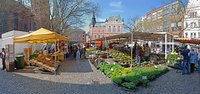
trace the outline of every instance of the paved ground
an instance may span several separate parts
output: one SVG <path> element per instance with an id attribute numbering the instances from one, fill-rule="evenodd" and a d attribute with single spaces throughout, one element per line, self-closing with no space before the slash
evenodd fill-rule
<path id="1" fill-rule="evenodd" d="M 200 74 L 196 73 L 189 75 L 183 75 L 175 70 L 172 69 L 167 73 L 163 75 L 154 81 L 150 83 L 150 84 L 147 88 L 143 87 L 139 87 L 135 92 L 131 91 L 126 91 L 121 88 L 114 85 L 110 79 L 106 77 L 91 64 L 86 61 L 87 60 L 74 61 L 68 58 L 67 62 L 63 63 L 62 64 L 60 68 L 60 74 L 58 75 L 41 74 L 27 73 L 11 73 L 3 71 L 0 71 L 0 94 L 200 94 Z"/>
<path id="2" fill-rule="evenodd" d="M 29 73 L 9 73 L 4 71 L 0 71 L 0 82 L 2 82 L 2 84 L 0 84 L 0 94 L 127 94 L 132 92 L 128 92 L 121 90 L 121 88 L 114 85 L 110 79 L 106 77 L 92 65 L 91 64 L 86 61 L 88 60 L 73 61 L 69 59 L 68 61 L 62 64 L 59 71 L 60 71 L 60 75 L 39 74 Z"/>

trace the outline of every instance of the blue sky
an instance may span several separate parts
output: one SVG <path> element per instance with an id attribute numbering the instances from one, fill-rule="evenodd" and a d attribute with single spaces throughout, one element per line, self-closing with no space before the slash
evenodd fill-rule
<path id="1" fill-rule="evenodd" d="M 148 12 L 154 9 L 169 3 L 175 0 L 94 0 L 94 2 L 95 2 L 100 6 L 100 10 L 99 15 L 95 18 L 97 18 L 97 21 L 105 21 L 106 18 L 109 18 L 109 16 L 118 16 L 118 15 L 125 19 L 125 23 L 126 23 L 128 19 L 133 18 L 137 18 L 143 16 Z M 87 27 L 84 28 L 84 30 L 88 31 L 88 25 L 87 23 Z M 186 4 L 188 0 L 181 0 Z"/>

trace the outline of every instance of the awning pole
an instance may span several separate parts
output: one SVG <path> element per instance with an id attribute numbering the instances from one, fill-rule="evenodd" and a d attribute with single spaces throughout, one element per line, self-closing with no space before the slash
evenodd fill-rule
<path id="1" fill-rule="evenodd" d="M 174 37 L 172 35 L 172 52 L 174 52 L 174 44 L 175 46 L 174 41 Z"/>
<path id="2" fill-rule="evenodd" d="M 165 34 L 165 59 L 167 59 L 167 34 Z"/>
<path id="3" fill-rule="evenodd" d="M 132 54 L 133 50 L 133 45 L 132 47 L 133 39 L 133 32 L 131 32 L 131 67 L 132 69 L 133 61 L 132 63 L 133 59 L 133 52 Z"/>

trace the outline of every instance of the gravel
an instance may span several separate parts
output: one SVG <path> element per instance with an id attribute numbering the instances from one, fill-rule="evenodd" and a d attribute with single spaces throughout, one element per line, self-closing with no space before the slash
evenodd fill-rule
<path id="1" fill-rule="evenodd" d="M 181 75 L 181 73 L 176 70 L 172 69 L 167 73 L 161 76 L 155 80 L 151 82 L 150 82 L 149 86 L 145 87 L 138 87 L 136 91 L 126 90 L 112 83 L 112 81 L 95 68 L 92 64 L 88 63 L 87 60 L 80 60 L 76 61 L 69 58 L 66 62 L 62 63 L 62 64 L 59 70 L 59 75 L 42 74 L 36 73 L 26 73 L 12 72 L 12 73 L 4 71 L 0 71 L 0 94 L 199 94 L 200 90 L 200 74 L 196 73 L 189 75 Z"/>

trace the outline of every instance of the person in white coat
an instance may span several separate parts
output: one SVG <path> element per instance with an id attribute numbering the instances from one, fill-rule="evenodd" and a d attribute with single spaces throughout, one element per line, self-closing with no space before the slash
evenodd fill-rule
<path id="1" fill-rule="evenodd" d="M 76 60 L 79 60 L 80 58 L 80 51 L 79 46 L 76 53 Z"/>

